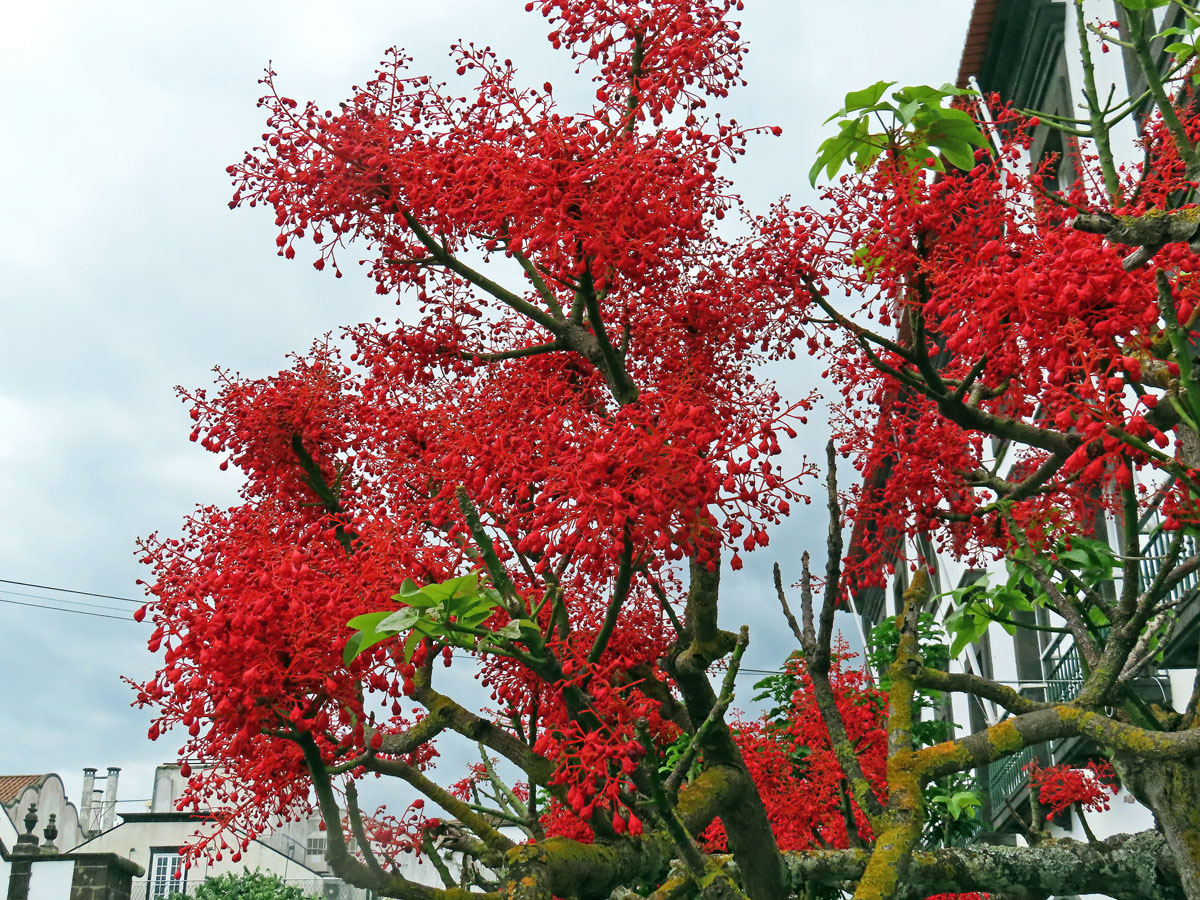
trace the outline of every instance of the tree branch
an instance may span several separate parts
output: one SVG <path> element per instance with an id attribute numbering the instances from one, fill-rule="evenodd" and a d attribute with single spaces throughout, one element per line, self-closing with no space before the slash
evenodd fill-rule
<path id="1" fill-rule="evenodd" d="M 410 211 L 406 210 L 402 214 L 409 227 L 432 256 L 443 266 L 461 276 L 514 310 L 540 325 L 552 334 L 558 336 L 563 333 L 563 322 L 460 261 L 427 231 Z"/>
<path id="2" fill-rule="evenodd" d="M 432 781 L 414 767 L 399 759 L 384 760 L 376 758 L 364 766 L 370 771 L 401 778 L 455 817 L 468 828 L 496 855 L 491 864 L 499 864 L 501 856 L 517 844 L 494 828 L 485 817 L 472 810 L 470 805 L 460 800 Z"/>

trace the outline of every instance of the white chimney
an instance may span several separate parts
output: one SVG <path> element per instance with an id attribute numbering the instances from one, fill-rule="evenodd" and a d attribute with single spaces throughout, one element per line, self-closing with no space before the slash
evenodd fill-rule
<path id="1" fill-rule="evenodd" d="M 103 817 L 101 823 L 101 831 L 107 831 L 113 827 L 117 797 L 117 790 L 120 767 L 108 767 L 105 782 L 105 795 L 103 803 Z"/>
<path id="2" fill-rule="evenodd" d="M 86 767 L 83 771 L 83 781 L 80 800 L 81 805 L 80 814 L 80 823 L 81 829 L 85 834 L 96 830 L 96 821 L 94 815 L 94 800 L 93 796 L 96 768 Z"/>

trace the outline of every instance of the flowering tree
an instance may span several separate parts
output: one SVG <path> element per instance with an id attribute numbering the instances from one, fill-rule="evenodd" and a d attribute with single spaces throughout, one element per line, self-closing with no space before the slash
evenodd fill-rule
<path id="1" fill-rule="evenodd" d="M 755 900 L 851 889 L 862 899 L 990 890 L 1024 896 L 1103 889 L 1128 898 L 1197 897 L 1186 824 L 1089 845 L 915 852 L 927 817 L 924 785 L 1055 736 L 1084 734 L 1132 758 L 1161 757 L 1182 774 L 1200 747 L 1193 715 L 1167 726 L 1103 712 L 1147 655 L 1170 589 L 1196 567 L 1177 540 L 1159 581 L 1140 593 L 1130 565 L 1103 644 L 1075 607 L 1097 604 L 1043 554 L 1116 477 L 1122 510 L 1142 502 L 1133 477 L 1147 468 L 1177 476 L 1163 503 L 1176 524 L 1193 521 L 1190 464 L 1156 447 L 1192 415 L 1186 328 L 1192 309 L 1186 249 L 1170 243 L 1151 269 L 1126 271 L 1110 242 L 1156 219 L 1138 214 L 1166 203 L 1187 166 L 1166 115 L 1148 140 L 1155 156 L 1135 200 L 1092 198 L 1085 189 L 1047 201 L 1035 175 L 1001 169 L 1021 146 L 1023 122 L 1009 115 L 995 156 L 973 115 L 947 105 L 955 92 L 909 87 L 894 97 L 895 128 L 872 136 L 865 113 L 887 112 L 886 86 L 848 95 L 845 125 L 820 162 L 832 171 L 849 156 L 858 168 L 827 191 L 832 211 L 774 209 L 733 240 L 715 227 L 738 203 L 718 166 L 742 155 L 749 131 L 706 110 L 739 82 L 744 46 L 732 17 L 741 0 L 535 0 L 527 5 L 595 82 L 595 105 L 579 113 L 559 109 L 551 86 L 523 87 L 511 62 L 470 44 L 453 47 L 467 97 L 413 73 L 398 49 L 335 113 L 285 97 L 268 72 L 264 142 L 231 169 L 238 204 L 273 210 L 281 256 L 312 252 L 315 267 L 337 272 L 352 241 L 381 293 L 415 299 L 417 311 L 397 322 L 353 326 L 266 380 L 221 374 L 218 390 L 183 392 L 196 422 L 192 437 L 246 475 L 239 506 L 198 508 L 179 537 L 145 540 L 160 671 L 138 694 L 158 711 L 151 737 L 177 726 L 188 733 L 181 754 L 221 764 L 192 773 L 183 802 L 214 808 L 224 828 L 194 851 L 238 859 L 250 836 L 314 804 L 329 831 L 328 862 L 342 878 L 389 897 L 599 897 L 647 887 L 656 898 L 749 896 Z M 773 460 L 806 419 L 812 397 L 785 398 L 759 374 L 760 363 L 791 357 L 806 338 L 847 388 L 839 443 L 868 473 L 888 460 L 895 477 L 853 499 L 850 515 L 899 532 L 936 528 L 965 552 L 1015 554 L 1070 623 L 1093 674 L 1079 698 L 1057 707 L 927 665 L 916 635 L 925 579 L 913 580 L 883 692 L 849 671 L 833 637 L 833 611 L 864 567 L 843 578 L 840 495 L 829 471 L 830 553 L 819 605 L 805 562 L 798 621 L 777 589 L 804 656 L 802 683 L 777 722 L 726 719 L 747 634 L 719 627 L 720 570 L 767 543 L 812 469 L 786 472 Z M 924 745 L 914 739 L 914 695 L 919 686 L 985 695 L 1017 715 L 982 735 Z M 402 779 L 456 820 L 455 847 L 477 862 L 456 874 L 439 857 L 423 807 L 364 815 L 355 784 L 368 774 Z M 482 764 L 450 789 L 429 777 L 437 742 L 458 736 L 483 747 Z M 451 695 L 441 668 L 472 657 L 494 705 L 484 710 Z M 1029 447 L 1009 481 L 985 470 L 979 457 L 988 434 Z M 402 848 L 430 853 L 446 886 L 434 889 L 405 880 L 390 862 Z M 845 288 L 900 338 L 868 331 L 830 298 Z M 1067 216 L 1086 203 L 1109 238 L 1066 227 Z M 1183 774 L 1161 788 L 1163 810 L 1198 793 Z M 1129 383 L 1143 387 L 1134 413 L 1119 399 Z M 492 757 L 519 774 L 506 784 Z"/>

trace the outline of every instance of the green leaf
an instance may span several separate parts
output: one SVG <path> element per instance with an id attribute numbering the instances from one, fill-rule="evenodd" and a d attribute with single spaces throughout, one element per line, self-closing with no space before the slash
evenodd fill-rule
<path id="1" fill-rule="evenodd" d="M 912 120 L 913 116 L 922 105 L 921 101 L 917 100 L 908 100 L 910 101 L 900 103 L 897 109 L 897 116 L 903 124 L 908 125 Z"/>
<path id="2" fill-rule="evenodd" d="M 831 178 L 846 160 L 855 152 L 868 136 L 868 122 L 863 118 L 841 123 L 839 133 L 823 142 L 818 149 L 818 157 L 809 174 L 811 184 L 815 185 L 817 176 L 822 168 L 826 168 L 826 176 Z"/>
<path id="3" fill-rule="evenodd" d="M 511 640 L 515 640 L 521 638 L 521 629 L 519 620 L 511 620 L 502 627 L 491 632 L 492 635 L 496 637 Z"/>
<path id="4" fill-rule="evenodd" d="M 1083 546 L 1074 546 L 1072 549 L 1058 554 L 1060 561 L 1073 564 L 1077 567 L 1085 567 L 1092 563 L 1092 557 Z"/>
<path id="5" fill-rule="evenodd" d="M 467 596 L 475 596 L 478 592 L 478 573 L 471 573 L 464 576 L 454 578 L 438 583 L 427 585 L 421 588 L 421 594 L 434 599 L 438 605 L 444 605 L 446 601 L 456 597 Z"/>
<path id="6" fill-rule="evenodd" d="M 409 631 L 420 617 L 419 609 L 410 607 L 393 613 L 383 620 L 376 626 L 379 631 L 386 631 L 394 634 Z"/>
<path id="7" fill-rule="evenodd" d="M 854 154 L 854 164 L 857 169 L 864 172 L 884 150 L 883 143 L 865 142 L 860 144 Z"/>
<path id="8" fill-rule="evenodd" d="M 405 640 L 403 646 L 403 652 L 405 663 L 411 662 L 412 656 L 416 648 L 422 637 L 421 633 L 414 629 Z"/>
<path id="9" fill-rule="evenodd" d="M 347 623 L 349 627 L 366 632 L 374 632 L 378 624 L 391 615 L 395 611 L 387 610 L 362 614 L 351 619 Z"/>
<path id="10" fill-rule="evenodd" d="M 889 87 L 897 83 L 893 81 L 880 81 L 868 87 L 857 91 L 853 91 L 846 94 L 843 108 L 839 110 L 827 119 L 826 123 L 848 112 L 871 108 L 877 104 Z"/>
<path id="11" fill-rule="evenodd" d="M 360 651 L 363 635 L 361 632 L 354 632 L 347 641 L 343 650 L 343 663 L 348 666 L 356 658 Z"/>
<path id="12" fill-rule="evenodd" d="M 914 85 L 901 88 L 894 93 L 895 98 L 901 102 L 917 101 L 927 106 L 940 106 L 941 101 L 947 97 L 962 96 L 974 96 L 977 92 L 970 88 L 959 88 L 949 82 L 937 88 L 926 85 Z"/>
<path id="13" fill-rule="evenodd" d="M 952 794 L 948 799 L 947 808 L 953 819 L 958 820 L 964 811 L 973 818 L 975 814 L 975 807 L 981 806 L 982 801 L 974 792 L 966 791 L 960 791 Z"/>
<path id="14" fill-rule="evenodd" d="M 1194 45 L 1184 42 L 1176 42 L 1169 45 L 1164 48 L 1165 52 L 1169 53 L 1176 56 L 1177 62 L 1181 62 L 1185 61 L 1195 54 L 1196 50 Z"/>
<path id="15" fill-rule="evenodd" d="M 434 598 L 426 594 L 419 589 L 418 591 L 405 594 L 404 592 L 393 595 L 392 599 L 412 607 L 425 608 L 430 608 L 437 605 L 438 601 Z"/>
<path id="16" fill-rule="evenodd" d="M 989 143 L 973 120 L 968 117 L 962 119 L 954 118 L 940 118 L 930 125 L 929 132 L 927 139 L 932 143 L 937 143 L 942 137 L 951 137 L 977 147 L 988 149 Z M 959 112 L 954 109 L 946 112 Z"/>
<path id="17" fill-rule="evenodd" d="M 974 151 L 968 142 L 951 137 L 945 137 L 935 141 L 930 141 L 933 145 L 937 146 L 943 156 L 953 165 L 957 168 L 966 171 L 971 170 L 975 165 Z"/>
<path id="18" fill-rule="evenodd" d="M 1012 611 L 1022 611 L 1027 612 L 1033 610 L 1033 606 L 1023 592 L 1011 586 L 1004 586 L 997 590 L 994 596 L 998 612 L 1002 614 Z"/>
<path id="19" fill-rule="evenodd" d="M 382 621 L 393 615 L 394 611 L 388 610 L 379 612 L 374 612 L 356 616 L 348 622 L 349 627 L 356 629 L 356 633 L 349 638 L 343 650 L 343 658 L 344 664 L 349 665 L 352 660 L 371 647 L 391 637 L 392 633 L 379 631 L 378 626 Z"/>
<path id="20" fill-rule="evenodd" d="M 1128 9 L 1136 11 L 1146 10 L 1158 8 L 1168 5 L 1173 0 L 1117 0 L 1121 5 Z"/>
<path id="21" fill-rule="evenodd" d="M 486 619 L 489 618 L 494 607 L 482 609 L 477 609 L 459 616 L 457 620 L 459 624 L 466 628 L 479 628 Z"/>
<path id="22" fill-rule="evenodd" d="M 954 638 L 950 650 L 951 657 L 958 657 L 965 649 L 969 645 L 977 641 L 987 629 L 988 621 L 979 617 L 971 616 L 963 618 L 963 627 L 954 632 Z"/>

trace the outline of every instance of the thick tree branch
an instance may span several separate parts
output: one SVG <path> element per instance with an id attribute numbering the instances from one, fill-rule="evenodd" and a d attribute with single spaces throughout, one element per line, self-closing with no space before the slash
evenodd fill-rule
<path id="1" fill-rule="evenodd" d="M 1146 761 L 1194 759 L 1200 755 L 1200 728 L 1171 732 L 1148 729 L 1122 722 L 1099 713 L 1070 705 L 1059 705 L 1008 718 L 982 731 L 954 740 L 924 748 L 915 753 L 912 764 L 925 781 L 991 763 L 1025 748 L 1063 737 L 1086 737 L 1099 744 Z"/>
<path id="2" fill-rule="evenodd" d="M 1053 704 L 1031 700 L 1010 687 L 970 673 L 951 673 L 923 666 L 914 677 L 918 686 L 946 692 L 968 693 L 989 700 L 1015 715 L 1050 708 Z"/>
<path id="3" fill-rule="evenodd" d="M 714 551 L 711 567 L 691 559 L 689 594 L 684 619 L 684 633 L 673 647 L 667 660 L 667 669 L 678 685 L 692 723 L 703 723 L 719 701 L 707 676 L 709 665 L 732 650 L 736 643 L 736 637 L 717 626 L 717 607 L 720 581 L 719 564 Z M 707 764 L 725 766 L 742 774 L 748 788 L 729 809 L 722 812 L 731 850 L 743 873 L 743 887 L 752 900 L 782 900 L 784 895 L 782 866 L 776 841 L 760 796 L 754 787 L 743 759 L 727 728 L 713 728 L 700 747 Z M 681 800 L 689 795 L 690 790 L 681 794 Z"/>
<path id="4" fill-rule="evenodd" d="M 1030 848 L 977 844 L 967 847 L 914 852 L 909 864 L 906 883 L 912 897 L 923 898 L 932 894 L 986 892 L 993 896 L 1037 897 L 1097 893 L 1123 900 L 1184 900 L 1174 859 L 1161 836 L 1153 830 L 1134 834 L 1120 834 L 1096 843 L 1083 843 L 1067 838 Z M 788 852 L 784 857 L 791 889 L 799 894 L 806 884 L 816 883 L 836 887 L 861 879 L 865 873 L 869 850 Z"/>
<path id="5" fill-rule="evenodd" d="M 889 693 L 887 780 L 888 790 L 887 805 L 874 847 L 854 894 L 854 900 L 890 900 L 899 896 L 907 877 L 907 872 L 925 820 L 925 813 L 921 767 L 913 749 L 914 699 L 916 687 L 914 675 L 923 665 L 919 645 L 918 626 L 921 609 L 932 590 L 926 569 L 919 569 L 904 594 L 896 658 L 889 669 L 890 684 Z"/>
<path id="6" fill-rule="evenodd" d="M 706 718 L 696 730 L 690 742 L 663 785 L 663 789 L 668 797 L 674 798 L 682 784 L 700 748 L 706 743 L 711 732 L 720 723 L 734 696 L 734 682 L 740 666 L 740 662 L 748 643 L 748 628 L 742 625 L 727 669 L 718 698 Z"/>

